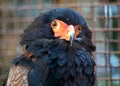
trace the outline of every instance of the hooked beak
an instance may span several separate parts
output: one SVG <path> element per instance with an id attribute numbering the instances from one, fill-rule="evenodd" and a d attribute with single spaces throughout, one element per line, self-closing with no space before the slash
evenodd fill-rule
<path id="1" fill-rule="evenodd" d="M 75 29 L 73 25 L 69 25 L 68 30 L 68 41 L 70 41 L 70 46 L 72 46 L 72 44 L 75 38 Z"/>

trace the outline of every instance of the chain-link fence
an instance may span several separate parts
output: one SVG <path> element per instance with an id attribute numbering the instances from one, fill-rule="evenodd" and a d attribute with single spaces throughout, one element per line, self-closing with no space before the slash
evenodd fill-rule
<path id="1" fill-rule="evenodd" d="M 85 19 L 93 33 L 93 41 L 97 48 L 96 52 L 94 52 L 96 62 L 97 66 L 96 69 L 99 80 L 100 86 L 120 86 L 120 0 L 1 0 L 0 3 L 0 42 L 1 40 L 0 47 L 0 83 L 2 83 L 5 76 L 6 76 L 10 66 L 12 58 L 14 58 L 18 53 L 19 55 L 20 47 L 19 43 L 20 37 L 20 35 L 27 26 L 27 25 L 31 23 L 35 17 L 39 15 L 40 12 L 51 9 L 57 7 L 66 7 L 74 9 L 80 13 Z"/>

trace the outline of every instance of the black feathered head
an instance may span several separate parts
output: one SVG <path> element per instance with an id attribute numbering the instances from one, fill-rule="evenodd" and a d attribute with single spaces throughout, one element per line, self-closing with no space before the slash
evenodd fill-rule
<path id="1" fill-rule="evenodd" d="M 54 30 L 54 25 L 55 27 L 57 22 L 58 23 L 62 22 L 66 25 L 72 25 L 75 27 L 73 28 L 77 27 L 77 29 L 75 32 L 77 34 L 76 37 L 76 38 L 80 38 L 80 40 L 79 40 L 82 44 L 87 45 L 88 48 L 89 46 L 90 51 L 94 51 L 95 49 L 95 48 L 91 41 L 91 36 L 92 34 L 85 21 L 83 17 L 77 12 L 71 9 L 67 8 L 58 8 L 45 12 L 41 13 L 27 28 L 26 30 L 25 28 L 23 35 L 22 33 L 22 38 L 20 42 L 21 45 L 28 45 L 32 43 L 34 41 L 38 39 L 44 38 L 49 39 L 53 39 L 58 38 L 60 37 L 56 37 L 53 28 Z M 79 25 L 80 27 L 82 29 L 79 29 Z M 76 31 L 78 30 L 79 30 L 78 32 Z"/>

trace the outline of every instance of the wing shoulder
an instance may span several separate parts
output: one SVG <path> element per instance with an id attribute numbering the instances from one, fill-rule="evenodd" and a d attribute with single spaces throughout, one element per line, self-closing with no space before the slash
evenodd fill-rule
<path id="1" fill-rule="evenodd" d="M 12 65 L 12 67 L 10 69 L 7 81 L 7 86 L 28 86 L 27 76 L 29 71 L 29 68 L 19 65 Z"/>
<path id="2" fill-rule="evenodd" d="M 22 56 L 18 57 L 13 60 L 13 64 L 9 71 L 9 74 L 7 79 L 6 86 L 28 86 L 28 78 L 27 80 L 29 69 L 30 71 L 30 66 L 29 66 L 25 64 L 29 64 L 28 63 L 24 61 L 22 57 L 20 57 Z M 24 65 L 21 65 L 22 64 Z"/>

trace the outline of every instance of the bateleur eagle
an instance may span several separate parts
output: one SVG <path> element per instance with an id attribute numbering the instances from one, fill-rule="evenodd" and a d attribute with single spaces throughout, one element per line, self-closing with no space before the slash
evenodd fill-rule
<path id="1" fill-rule="evenodd" d="M 21 55 L 13 59 L 12 64 L 13 64 L 11 68 L 10 69 L 8 77 L 5 83 L 4 82 L 4 86 L 97 86 L 97 83 L 96 74 L 94 70 L 95 66 L 94 56 L 93 58 L 92 52 L 95 51 L 95 47 L 92 42 L 91 40 L 92 38 L 92 34 L 83 17 L 77 12 L 71 9 L 67 8 L 56 8 L 42 13 L 24 30 L 24 32 L 21 37 L 20 44 L 23 46 L 25 46 L 24 53 Z"/>

